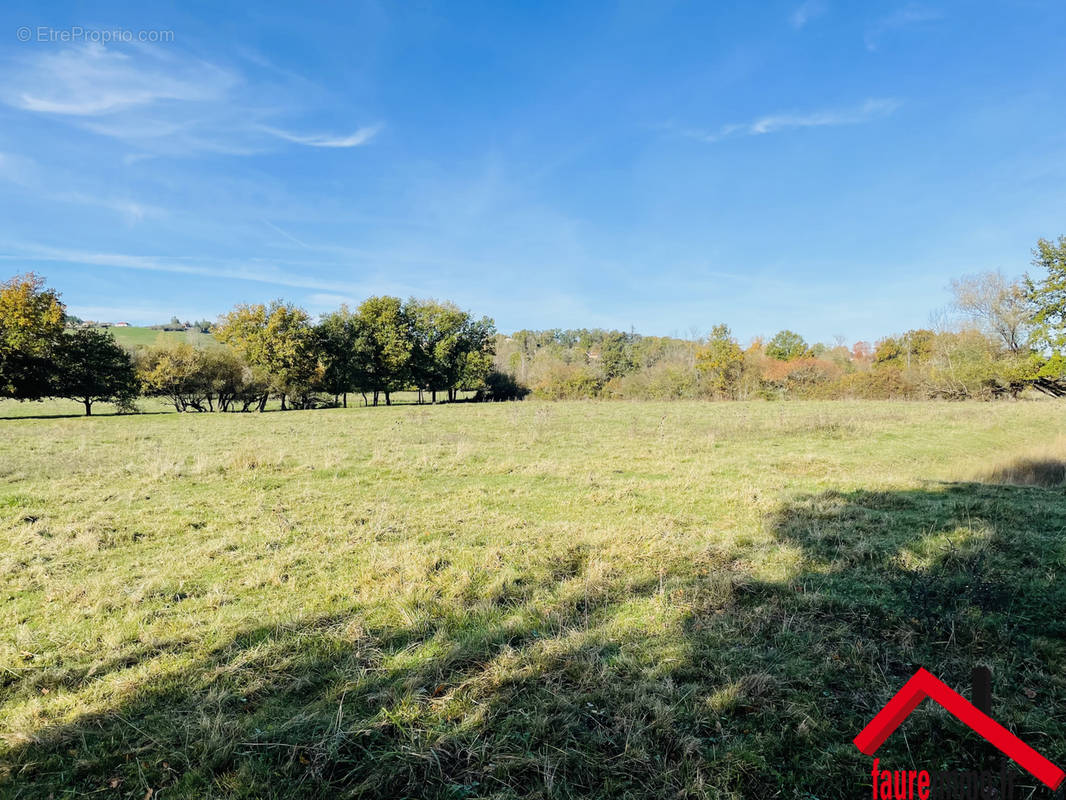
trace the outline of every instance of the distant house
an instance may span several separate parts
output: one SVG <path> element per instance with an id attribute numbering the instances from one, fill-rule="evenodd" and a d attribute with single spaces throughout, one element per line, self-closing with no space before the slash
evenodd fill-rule
<path id="1" fill-rule="evenodd" d="M 129 323 L 127 322 L 118 322 L 113 324 L 116 327 L 130 327 Z"/>

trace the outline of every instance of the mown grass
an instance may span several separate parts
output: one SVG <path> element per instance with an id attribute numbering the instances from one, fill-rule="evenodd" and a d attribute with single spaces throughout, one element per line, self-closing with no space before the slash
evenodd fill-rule
<path id="1" fill-rule="evenodd" d="M 994 715 L 1054 761 L 1066 762 L 1066 582 L 1066 500 L 1062 486 L 1013 485 L 995 480 L 995 469 L 1066 433 L 1066 418 L 1056 403 L 586 403 L 340 409 L 255 415 L 156 415 L 78 419 L 9 419 L 0 424 L 0 594 L 5 636 L 0 646 L 0 796 L 241 797 L 857 797 L 868 783 L 870 761 L 850 740 L 920 664 L 964 691 L 973 665 L 988 664 L 994 675 Z M 879 752 L 885 766 L 972 769 L 994 758 L 961 725 L 927 702 Z"/>

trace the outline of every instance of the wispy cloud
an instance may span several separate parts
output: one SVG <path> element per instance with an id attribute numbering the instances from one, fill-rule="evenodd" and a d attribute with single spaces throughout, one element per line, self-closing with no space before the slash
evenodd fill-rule
<path id="1" fill-rule="evenodd" d="M 797 29 L 801 29 L 810 21 L 825 14 L 828 9 L 827 3 L 822 0 L 807 0 L 796 8 L 790 16 L 790 22 L 793 27 Z"/>
<path id="2" fill-rule="evenodd" d="M 306 249 L 311 249 L 311 245 L 310 245 L 273 223 L 266 219 L 263 219 L 264 224 L 290 241 Z"/>
<path id="3" fill-rule="evenodd" d="M 0 90 L 0 102 L 24 112 L 55 118 L 92 133 L 127 143 L 140 154 L 187 155 L 206 153 L 249 155 L 277 149 L 282 141 L 314 147 L 348 148 L 368 143 L 380 129 L 379 125 L 359 127 L 351 134 L 298 134 L 281 121 L 303 117 L 323 99 L 321 91 L 296 76 L 262 70 L 255 80 L 237 68 L 212 63 L 171 48 L 90 44 L 57 50 L 43 49 L 22 53 L 4 64 L 5 79 Z"/>
<path id="4" fill-rule="evenodd" d="M 43 50 L 24 61 L 5 80 L 4 101 L 17 108 L 40 113 L 80 117 L 108 115 L 132 108 L 170 101 L 204 102 L 222 99 L 239 80 L 233 73 L 199 60 L 177 61 L 138 57 L 138 51 L 124 52 L 91 43 L 84 46 L 55 51 Z"/>
<path id="5" fill-rule="evenodd" d="M 90 192 L 76 189 L 77 177 L 64 172 L 50 180 L 46 180 L 37 162 L 30 158 L 8 153 L 0 153 L 0 184 L 5 182 L 17 186 L 28 195 L 48 201 L 101 208 L 117 213 L 127 223 L 132 225 L 147 218 L 161 218 L 167 215 L 164 209 L 126 197 L 116 196 L 99 187 L 94 187 Z M 60 190 L 53 189 L 54 184 L 66 187 Z"/>
<path id="6" fill-rule="evenodd" d="M 11 260 L 30 258 L 40 261 L 171 273 L 255 282 L 288 287 L 357 295 L 361 289 L 355 284 L 349 282 L 320 280 L 299 272 L 280 268 L 265 260 L 252 259 L 246 262 L 236 262 L 186 257 L 149 256 L 102 252 L 73 250 L 42 245 L 14 243 L 8 246 L 19 253 L 0 253 L 0 258 Z"/>
<path id="7" fill-rule="evenodd" d="M 880 41 L 885 34 L 913 25 L 939 20 L 944 16 L 942 11 L 912 3 L 890 14 L 875 20 L 867 30 L 864 39 L 865 47 L 871 52 L 878 49 Z"/>
<path id="8" fill-rule="evenodd" d="M 768 115 L 748 122 L 726 124 L 716 131 L 686 130 L 685 135 L 711 143 L 738 136 L 758 136 L 798 128 L 823 127 L 858 124 L 891 114 L 900 106 L 901 101 L 893 98 L 872 98 L 855 107 L 830 109 L 799 113 L 793 112 Z"/>
<path id="9" fill-rule="evenodd" d="M 369 143 L 381 129 L 380 125 L 361 127 L 349 136 L 338 136 L 330 134 L 297 134 L 263 125 L 263 130 L 281 139 L 291 142 L 314 147 L 337 148 L 344 148 L 357 147 Z"/>

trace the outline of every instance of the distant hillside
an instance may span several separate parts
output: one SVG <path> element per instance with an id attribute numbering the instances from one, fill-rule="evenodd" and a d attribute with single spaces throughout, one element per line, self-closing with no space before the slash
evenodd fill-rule
<path id="1" fill-rule="evenodd" d="M 186 341 L 196 346 L 209 346 L 216 343 L 214 337 L 210 334 L 205 334 L 195 329 L 183 331 L 164 331 L 147 327 L 113 327 L 108 328 L 117 342 L 127 347 L 146 346 L 154 344 L 161 336 L 170 341 Z"/>

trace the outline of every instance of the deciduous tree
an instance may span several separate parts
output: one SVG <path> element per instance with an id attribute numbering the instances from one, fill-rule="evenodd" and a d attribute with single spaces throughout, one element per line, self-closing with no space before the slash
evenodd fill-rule
<path id="1" fill-rule="evenodd" d="M 1045 360 L 1040 370 L 1041 377 L 1060 379 L 1066 376 L 1066 292 L 1066 234 L 1054 242 L 1044 239 L 1039 240 L 1033 252 L 1033 265 L 1042 268 L 1045 274 L 1034 278 L 1027 275 L 1025 282 L 1028 297 L 1032 310 L 1032 325 L 1030 343 Z"/>
<path id="2" fill-rule="evenodd" d="M 766 346 L 766 354 L 770 357 L 782 361 L 787 361 L 803 357 L 808 354 L 808 345 L 800 334 L 787 329 L 779 332 L 770 339 Z"/>
<path id="3" fill-rule="evenodd" d="M 368 353 L 367 330 L 363 319 L 343 305 L 339 310 L 323 316 L 316 328 L 319 355 L 322 365 L 321 385 L 324 391 L 343 399 L 343 406 L 347 408 L 347 393 L 353 391 L 365 391 L 369 386 L 367 369 Z"/>
<path id="4" fill-rule="evenodd" d="M 51 394 L 54 379 L 55 351 L 62 338 L 65 324 L 65 309 L 56 292 L 45 288 L 45 279 L 33 273 L 16 276 L 0 285 L 0 397 L 10 397 L 22 400 L 43 398 Z"/>
<path id="5" fill-rule="evenodd" d="M 93 403 L 98 401 L 115 403 L 121 410 L 131 410 L 139 389 L 137 378 L 129 353 L 117 344 L 110 332 L 88 329 L 64 335 L 55 353 L 57 373 L 54 395 L 79 401 L 84 405 L 86 416 L 90 416 Z"/>
<path id="6" fill-rule="evenodd" d="M 722 397 L 734 397 L 744 367 L 744 354 L 727 325 L 719 324 L 713 328 L 705 346 L 698 350 L 696 356 L 696 365 L 706 386 L 714 395 Z"/>
<path id="7" fill-rule="evenodd" d="M 307 407 L 320 374 L 315 332 L 307 313 L 294 305 L 284 303 L 279 300 L 266 307 L 262 305 L 240 305 L 220 319 L 215 335 L 218 340 L 231 345 L 246 359 L 250 366 L 260 368 L 269 376 L 271 392 L 281 399 L 282 409 L 286 409 L 286 398 L 292 398 L 296 406 Z M 259 406 L 261 411 L 265 406 L 265 396 Z"/>
<path id="8" fill-rule="evenodd" d="M 411 324 L 402 302 L 398 297 L 380 296 L 367 299 L 359 307 L 357 311 L 363 333 L 362 354 L 368 386 L 374 394 L 374 404 L 377 405 L 379 393 L 384 394 L 386 405 L 391 405 L 391 393 L 403 388 L 410 377 L 411 360 L 414 342 Z"/>
<path id="9" fill-rule="evenodd" d="M 1000 339 L 1009 352 L 1018 353 L 1026 344 L 1028 329 L 1034 311 L 1029 303 L 1025 285 L 1020 281 L 1009 280 L 1001 272 L 987 272 L 966 276 L 952 281 L 951 286 L 954 296 L 954 307 L 974 322 L 985 332 Z"/>

